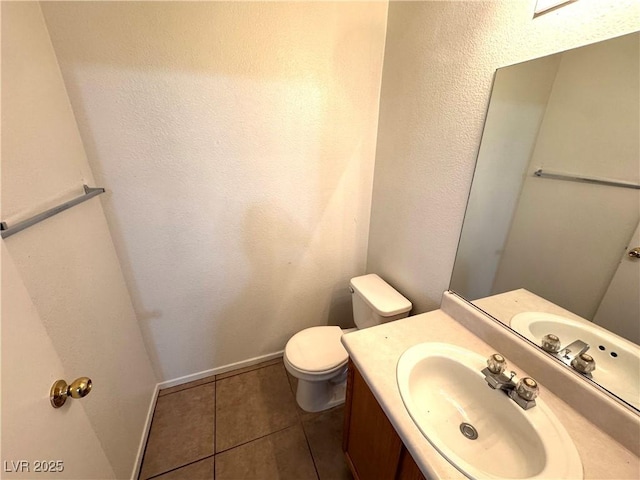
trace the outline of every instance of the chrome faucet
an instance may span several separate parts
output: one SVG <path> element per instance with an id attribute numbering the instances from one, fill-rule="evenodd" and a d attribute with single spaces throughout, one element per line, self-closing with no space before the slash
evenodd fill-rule
<path id="1" fill-rule="evenodd" d="M 569 365 L 573 359 L 585 353 L 590 349 L 590 345 L 585 342 L 581 340 L 576 340 L 570 344 L 558 353 L 561 357 L 567 360 Z"/>
<path id="2" fill-rule="evenodd" d="M 496 353 L 490 356 L 487 362 L 487 367 L 480 371 L 484 374 L 484 378 L 490 388 L 503 391 L 523 409 L 528 410 L 536 405 L 535 399 L 538 395 L 539 389 L 536 381 L 529 377 L 524 377 L 519 381 L 515 382 L 516 372 L 512 371 L 507 375 L 505 371 L 507 365 L 506 361 L 502 355 Z"/>
<path id="3" fill-rule="evenodd" d="M 592 378 L 591 372 L 596 368 L 595 361 L 592 356 L 586 353 L 589 349 L 590 345 L 579 339 L 562 348 L 559 337 L 553 334 L 546 334 L 542 340 L 541 347 L 547 352 L 555 356 L 561 361 L 587 377 Z"/>
<path id="4" fill-rule="evenodd" d="M 516 385 L 513 379 L 517 372 L 511 371 L 508 377 L 504 372 L 500 373 L 494 373 L 489 370 L 489 368 L 486 368 L 481 371 L 485 376 L 485 380 L 492 389 L 501 390 L 507 393 L 507 394 L 514 389 Z"/>

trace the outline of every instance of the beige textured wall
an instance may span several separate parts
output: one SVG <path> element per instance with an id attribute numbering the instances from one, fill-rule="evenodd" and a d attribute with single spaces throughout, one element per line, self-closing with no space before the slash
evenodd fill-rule
<path id="1" fill-rule="evenodd" d="M 44 14 L 96 180 L 110 191 L 104 199 L 106 214 L 148 348 L 160 378 L 168 380 L 279 351 L 294 332 L 313 325 L 351 323 L 351 310 L 348 279 L 365 271 L 378 104 L 387 13 L 386 2 L 44 2 Z"/>
<path id="2" fill-rule="evenodd" d="M 414 313 L 437 308 L 443 291 L 448 287 L 494 73 L 497 68 L 631 32 L 640 29 L 640 4 L 635 0 L 580 0 L 533 20 L 534 0 L 505 1 L 391 2 L 389 8 L 384 70 L 382 85 L 367 270 L 379 273 L 405 294 L 415 304 Z"/>
<path id="3" fill-rule="evenodd" d="M 94 389 L 76 408 L 83 408 L 106 456 L 118 478 L 131 478 L 156 382 L 102 208 L 99 196 L 3 240 L 3 270 L 2 297 L 13 294 L 6 288 L 23 283 L 37 311 L 29 321 L 36 322 L 39 317 L 69 381 L 81 376 L 92 377 Z M 2 2 L 2 141 L 1 218 L 10 225 L 83 193 L 82 184 L 95 185 L 38 2 Z M 31 354 L 44 359 L 49 343 L 38 328 L 33 328 L 33 345 L 28 335 L 21 339 L 25 344 L 2 349 L 2 368 L 25 368 L 18 365 L 20 352 L 33 347 Z M 58 440 L 63 441 L 79 426 L 67 409 L 56 412 L 68 418 L 67 428 L 58 430 Z M 14 315 L 2 316 L 2 329 L 13 333 L 23 319 Z M 85 459 L 95 463 L 95 475 L 107 475 L 101 451 Z M 47 394 L 50 384 L 38 385 L 43 408 L 49 409 Z M 70 471 L 80 476 L 88 471 L 69 465 Z M 15 269 L 5 273 L 6 261 L 15 264 Z M 52 361 L 50 375 L 60 374 Z M 15 271 L 21 278 L 4 279 Z M 43 371 L 33 372 L 33 378 L 41 378 Z M 37 453 L 34 445 L 23 453 Z M 16 386 L 3 384 L 3 391 Z M 24 435 L 34 435 L 28 430 L 23 430 Z"/>

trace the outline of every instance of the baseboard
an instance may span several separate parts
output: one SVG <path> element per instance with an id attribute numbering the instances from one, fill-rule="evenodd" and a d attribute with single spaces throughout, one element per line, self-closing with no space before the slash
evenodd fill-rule
<path id="1" fill-rule="evenodd" d="M 180 377 L 162 382 L 158 384 L 158 388 L 161 389 L 168 388 L 204 378 L 213 375 L 225 373 L 237 369 L 251 366 L 283 356 L 284 350 L 256 357 L 219 367 Z"/>
<path id="2" fill-rule="evenodd" d="M 132 474 L 131 480 L 137 480 L 139 476 L 146 445 L 157 401 L 160 388 L 160 384 L 156 384 L 149 407 L 137 455 Z"/>

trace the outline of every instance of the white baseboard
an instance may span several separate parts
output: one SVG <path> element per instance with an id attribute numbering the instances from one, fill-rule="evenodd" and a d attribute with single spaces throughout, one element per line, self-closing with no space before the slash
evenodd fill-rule
<path id="1" fill-rule="evenodd" d="M 257 364 L 283 356 L 284 350 L 256 357 L 219 367 L 180 377 L 162 382 L 158 384 L 159 389 L 168 388 L 204 378 L 210 376 L 223 373 Z"/>
<path id="2" fill-rule="evenodd" d="M 136 460 L 134 464 L 131 480 L 137 480 L 139 476 L 146 445 L 157 401 L 160 388 L 158 383 L 156 384 L 151 399 L 139 447 Z"/>

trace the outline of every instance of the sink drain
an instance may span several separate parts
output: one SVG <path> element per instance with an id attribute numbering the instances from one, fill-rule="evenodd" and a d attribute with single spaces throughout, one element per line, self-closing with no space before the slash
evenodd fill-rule
<path id="1" fill-rule="evenodd" d="M 461 432 L 467 439 L 474 440 L 478 438 L 478 433 L 476 429 L 471 424 L 462 422 L 459 427 Z"/>

